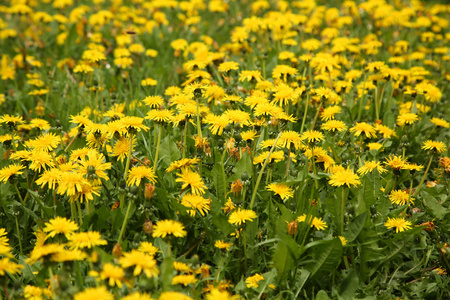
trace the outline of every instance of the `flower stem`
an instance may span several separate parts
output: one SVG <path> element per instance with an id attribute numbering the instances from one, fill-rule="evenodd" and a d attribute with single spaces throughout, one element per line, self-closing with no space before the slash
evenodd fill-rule
<path id="1" fill-rule="evenodd" d="M 344 210 L 345 202 L 345 188 L 343 185 L 342 189 L 341 208 L 341 218 L 340 231 L 340 235 L 343 235 L 344 229 L 344 218 L 345 208 Z"/>
<path id="2" fill-rule="evenodd" d="M 221 270 L 224 258 L 224 255 L 222 255 L 218 268 L 218 270 L 216 278 L 216 282 L 219 282 Z"/>
<path id="3" fill-rule="evenodd" d="M 289 146 L 287 158 L 287 162 L 285 175 L 285 179 L 287 179 L 289 171 L 289 167 L 291 158 L 291 147 Z"/>
<path id="4" fill-rule="evenodd" d="M 414 195 L 417 195 L 421 189 L 422 186 L 424 182 L 431 165 L 432 160 L 434 156 L 435 155 L 431 154 L 430 159 L 424 174 L 419 184 L 419 185 L 414 193 Z"/>
<path id="5" fill-rule="evenodd" d="M 127 178 L 129 168 L 130 166 L 131 157 L 133 141 L 133 135 L 130 134 L 130 142 L 127 159 L 125 169 L 123 179 L 124 177 L 125 183 Z M 124 192 L 121 196 L 120 203 L 120 209 L 123 209 L 125 197 L 125 193 Z"/>
<path id="6" fill-rule="evenodd" d="M 363 107 L 365 96 L 365 89 L 366 79 L 366 75 L 364 75 L 364 80 L 362 90 L 362 96 L 361 96 L 359 108 L 357 118 L 356 120 L 360 121 L 360 118 L 362 113 Z"/>
<path id="7" fill-rule="evenodd" d="M 133 135 L 130 135 L 130 143 L 128 153 L 125 169 L 124 174 L 124 178 L 125 182 L 127 178 L 127 174 L 130 166 L 131 156 L 132 149 L 133 143 Z"/>
<path id="8" fill-rule="evenodd" d="M 159 151 L 161 138 L 162 132 L 162 126 L 163 125 L 159 124 L 159 128 L 157 129 L 159 129 L 158 134 L 157 145 L 155 157 L 154 164 L 155 171 L 158 163 L 158 161 Z"/>
<path id="9" fill-rule="evenodd" d="M 311 130 L 314 130 L 315 125 L 318 118 L 318 116 L 320 113 L 321 109 L 323 105 L 323 101 L 321 101 L 318 108 L 317 109 L 313 122 L 311 128 Z"/>
<path id="10" fill-rule="evenodd" d="M 23 255 L 23 251 L 21 238 L 20 229 L 17 217 L 16 215 L 15 218 L 17 232 L 19 243 L 20 250 L 20 254 Z"/>
<path id="11" fill-rule="evenodd" d="M 300 135 L 302 135 L 304 128 L 304 126 L 306 121 L 307 111 L 308 113 L 309 102 L 310 96 L 308 92 L 305 108 L 305 109 L 304 113 L 301 127 L 300 131 Z"/>
<path id="12" fill-rule="evenodd" d="M 197 112 L 196 111 L 197 124 L 197 129 L 199 138 L 202 139 L 202 133 L 200 121 L 199 106 L 199 104 L 198 97 L 195 97 L 196 103 L 197 108 L 196 106 Z"/>
<path id="13" fill-rule="evenodd" d="M 244 268 L 244 273 L 246 273 L 248 268 L 247 256 L 247 252 L 246 237 L 246 230 L 244 229 L 242 234 L 243 238 L 244 254 L 244 264 L 245 270 Z"/>
<path id="14" fill-rule="evenodd" d="M 83 218 L 82 213 L 80 201 L 76 201 L 76 204 L 78 209 L 79 225 L 81 226 L 83 222 Z"/>
<path id="15" fill-rule="evenodd" d="M 24 205 L 25 207 L 25 203 L 23 199 L 17 186 L 17 182 L 15 185 L 14 183 L 14 186 L 21 202 L 23 206 Z"/>
<path id="16" fill-rule="evenodd" d="M 120 244 L 122 238 L 127 225 L 127 223 L 129 216 L 131 208 L 132 201 L 130 200 L 128 204 L 127 210 L 126 213 L 122 226 L 119 236 L 117 244 Z"/>
<path id="17" fill-rule="evenodd" d="M 182 154 L 182 158 L 185 158 L 186 157 L 185 153 L 186 155 L 187 141 L 187 134 L 188 124 L 188 120 L 186 120 L 185 123 L 185 127 L 183 137 L 183 145 Z"/>
<path id="18" fill-rule="evenodd" d="M 277 137 L 272 146 L 270 151 L 265 160 L 260 172 L 259 173 L 255 186 L 253 190 L 252 196 L 250 204 L 250 210 L 253 207 L 256 196 L 257 191 L 265 168 L 267 165 L 270 157 L 272 153 L 276 147 L 276 145 L 281 135 L 281 132 L 280 132 Z"/>
<path id="19" fill-rule="evenodd" d="M 70 147 L 78 136 L 79 134 L 78 132 L 72 139 L 69 143 L 64 150 L 64 152 L 67 152 Z"/>

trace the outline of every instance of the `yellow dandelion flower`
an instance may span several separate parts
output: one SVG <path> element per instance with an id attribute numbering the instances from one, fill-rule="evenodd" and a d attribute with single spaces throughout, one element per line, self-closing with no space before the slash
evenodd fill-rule
<path id="1" fill-rule="evenodd" d="M 409 221 L 407 221 L 403 218 L 389 218 L 388 216 L 388 220 L 384 224 L 388 229 L 395 228 L 396 232 L 396 233 L 411 229 L 412 223 Z"/>
<path id="2" fill-rule="evenodd" d="M 50 220 L 49 222 L 45 223 L 45 227 L 42 231 L 47 232 L 47 238 L 50 237 L 54 237 L 58 234 L 63 234 L 67 237 L 77 230 L 79 229 L 78 224 L 72 221 L 65 218 L 60 217 L 56 217 L 56 218 Z"/>
<path id="3" fill-rule="evenodd" d="M 247 288 L 258 288 L 259 284 L 260 281 L 264 280 L 264 277 L 260 274 L 256 274 L 250 277 L 246 278 L 246 280 L 245 280 Z"/>
<path id="4" fill-rule="evenodd" d="M 397 190 L 392 190 L 389 196 L 391 203 L 399 205 L 404 205 L 408 203 L 409 202 L 414 203 L 414 200 L 407 191 Z"/>
<path id="5" fill-rule="evenodd" d="M 205 193 L 205 189 L 207 189 L 200 175 L 199 174 L 188 169 L 182 169 L 180 173 L 176 175 L 180 177 L 175 180 L 177 182 L 181 182 L 182 184 L 182 189 L 186 189 L 186 188 L 190 187 L 191 189 L 192 194 L 199 195 L 201 195 Z"/>
<path id="6" fill-rule="evenodd" d="M 241 209 L 239 207 L 239 209 L 233 212 L 229 217 L 229 223 L 233 224 L 234 225 L 238 225 L 245 224 L 247 220 L 248 221 L 252 222 L 257 216 L 255 212 L 253 210 Z"/>
<path id="7" fill-rule="evenodd" d="M 288 199 L 293 197 L 293 189 L 288 186 L 284 184 L 272 183 L 270 183 L 266 188 L 268 189 L 266 190 L 272 191 L 276 194 L 280 196 L 283 201 L 285 201 Z"/>
<path id="8" fill-rule="evenodd" d="M 357 174 L 356 174 L 351 170 L 347 168 L 347 169 L 340 170 L 332 173 L 330 177 L 329 183 L 333 186 L 340 186 L 347 185 L 348 187 L 361 185 L 361 183 Z"/>
<path id="9" fill-rule="evenodd" d="M 446 149 L 446 144 L 440 141 L 434 141 L 428 140 L 423 143 L 422 149 L 427 150 L 434 151 L 438 153 L 443 153 Z"/>
<path id="10" fill-rule="evenodd" d="M 155 226 L 154 225 L 153 237 L 160 237 L 164 238 L 168 235 L 172 235 L 176 237 L 183 237 L 187 235 L 187 233 L 184 229 L 184 225 L 180 222 L 172 220 L 162 220 L 157 222 Z"/>
<path id="11" fill-rule="evenodd" d="M 195 216 L 197 211 L 203 216 L 210 210 L 211 203 L 211 199 L 206 199 L 201 196 L 197 195 L 189 194 L 185 194 L 182 199 L 181 202 L 182 205 L 188 208 L 193 208 L 187 211 L 191 216 Z"/>
<path id="12" fill-rule="evenodd" d="M 135 166 L 137 167 L 132 167 L 128 174 L 127 181 L 127 185 L 130 186 L 134 185 L 139 186 L 143 178 L 146 178 L 153 183 L 156 183 L 156 178 L 157 178 L 154 170 L 152 167 L 142 166 Z"/>

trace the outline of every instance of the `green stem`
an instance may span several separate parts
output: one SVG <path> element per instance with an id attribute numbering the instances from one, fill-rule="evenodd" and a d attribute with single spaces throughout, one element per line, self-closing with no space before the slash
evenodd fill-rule
<path id="1" fill-rule="evenodd" d="M 81 205 L 79 201 L 76 201 L 77 209 L 78 209 L 79 225 L 81 226 L 83 223 L 83 218 L 82 214 Z"/>
<path id="2" fill-rule="evenodd" d="M 300 135 L 302 135 L 304 128 L 304 126 L 306 121 L 307 111 L 308 113 L 309 102 L 310 96 L 308 92 L 305 108 L 305 109 L 304 113 L 301 127 L 300 131 Z"/>
<path id="3" fill-rule="evenodd" d="M 122 226 L 119 236 L 117 244 L 120 244 L 122 238 L 126 228 L 128 219 L 130 213 L 132 202 L 130 199 L 129 202 L 126 213 Z"/>
<path id="4" fill-rule="evenodd" d="M 269 160 L 272 153 L 276 147 L 276 145 L 281 135 L 281 132 L 280 132 L 277 137 L 272 146 L 270 151 L 265 160 L 257 179 L 254 190 L 253 191 L 250 206 L 250 210 L 253 207 L 256 196 L 257 190 L 261 180 L 264 170 L 267 165 Z"/>
<path id="5" fill-rule="evenodd" d="M 216 282 L 219 282 L 221 270 L 224 258 L 223 254 L 222 256 L 218 267 L 218 270 L 216 278 Z"/>
<path id="6" fill-rule="evenodd" d="M 67 152 L 70 147 L 78 136 L 79 134 L 78 132 L 72 139 L 69 144 L 68 144 L 64 150 L 64 152 Z"/>
<path id="7" fill-rule="evenodd" d="M 287 179 L 289 171 L 289 167 L 291 158 L 291 147 L 289 146 L 287 158 L 287 162 L 285 175 L 285 179 Z"/>
<path id="8" fill-rule="evenodd" d="M 364 101 L 365 97 L 365 88 L 366 80 L 367 76 L 365 75 L 364 74 L 364 79 L 362 91 L 362 96 L 361 96 L 359 108 L 358 113 L 357 120 L 360 121 L 361 116 L 363 108 Z"/>
<path id="9" fill-rule="evenodd" d="M 345 208 L 344 210 L 345 204 L 345 188 L 343 185 L 342 189 L 341 208 L 341 219 L 340 230 L 340 234 L 342 237 L 344 230 L 344 218 Z"/>
<path id="10" fill-rule="evenodd" d="M 22 205 L 26 206 L 25 205 L 24 199 L 23 199 L 17 186 L 17 184 L 14 184 L 15 189 L 17 193 L 22 204 Z"/>
<path id="11" fill-rule="evenodd" d="M 196 102 L 196 106 L 197 112 L 196 110 L 197 126 L 197 130 L 199 138 L 202 139 L 202 133 L 200 121 L 199 106 L 199 104 L 198 97 L 195 97 Z"/>
<path id="12" fill-rule="evenodd" d="M 130 142 L 127 159 L 124 173 L 124 177 L 125 183 L 128 175 L 128 171 L 130 166 L 131 156 L 133 141 L 133 135 L 130 134 Z M 124 205 L 125 195 L 125 193 L 124 192 L 121 196 L 120 203 L 120 209 L 122 210 Z"/>
<path id="13" fill-rule="evenodd" d="M 247 255 L 246 235 L 246 231 L 244 228 L 242 235 L 243 239 L 244 253 L 244 262 L 245 272 L 243 273 L 246 273 L 248 268 Z"/>
<path id="14" fill-rule="evenodd" d="M 187 141 L 187 137 L 186 139 L 187 133 L 188 121 L 186 118 L 185 125 L 185 126 L 183 138 L 183 145 L 182 154 L 182 158 L 185 158 L 186 157 L 185 153 L 186 155 Z"/>
<path id="15" fill-rule="evenodd" d="M 424 175 L 423 175 L 418 187 L 417 187 L 415 192 L 414 195 L 418 195 L 419 191 L 420 191 L 422 186 L 424 182 L 431 165 L 432 161 L 432 160 L 434 156 L 435 155 L 431 154 L 429 162 L 425 171 Z"/>
<path id="16" fill-rule="evenodd" d="M 378 120 L 379 118 L 379 110 L 378 101 L 379 89 L 379 85 L 377 81 L 377 85 L 375 89 L 374 105 L 375 107 L 375 119 Z"/>
<path id="17" fill-rule="evenodd" d="M 47 269 L 49 269 L 50 283 L 52 294 L 53 298 L 55 299 L 59 299 L 58 295 L 56 295 L 55 290 L 55 285 L 56 285 L 52 266 L 51 266 Z"/>
<path id="18" fill-rule="evenodd" d="M 313 172 L 315 176 L 314 178 L 315 186 L 316 190 L 318 190 L 319 186 L 318 187 L 318 182 L 317 177 L 316 179 L 317 173 L 315 163 L 314 150 L 314 146 L 311 146 L 311 151 L 312 155 L 311 160 L 312 160 Z"/>
<path id="19" fill-rule="evenodd" d="M 75 203 L 72 201 L 70 202 L 71 214 L 71 219 L 76 222 L 77 222 L 77 218 L 76 211 Z"/>
<path id="20" fill-rule="evenodd" d="M 323 105 L 323 101 L 321 101 L 315 115 L 311 128 L 311 130 L 314 130 L 315 125 L 318 118 L 318 116 L 320 113 L 320 111 Z"/>
<path id="21" fill-rule="evenodd" d="M 161 138 L 162 132 L 162 126 L 163 125 L 159 124 L 159 128 L 157 143 L 156 154 L 155 152 L 154 166 L 155 170 L 156 170 L 158 162 L 159 151 Z"/>
<path id="22" fill-rule="evenodd" d="M 128 153 L 125 169 L 124 174 L 124 178 L 125 182 L 127 178 L 128 173 L 127 175 L 130 165 L 131 157 L 133 142 L 133 135 L 130 135 L 130 143 Z"/>
<path id="23" fill-rule="evenodd" d="M 19 243 L 20 250 L 20 254 L 23 255 L 23 251 L 21 238 L 20 229 L 17 217 L 16 215 L 15 218 L 17 232 Z"/>

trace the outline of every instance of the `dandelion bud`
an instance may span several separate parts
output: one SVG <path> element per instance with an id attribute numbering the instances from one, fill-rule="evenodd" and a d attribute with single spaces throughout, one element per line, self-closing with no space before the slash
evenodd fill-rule
<path id="1" fill-rule="evenodd" d="M 203 265 L 200 267 L 200 271 L 202 279 L 205 279 L 211 276 L 210 271 L 209 266 L 205 265 Z"/>
<path id="2" fill-rule="evenodd" d="M 153 198 L 156 187 L 156 186 L 151 183 L 149 183 L 145 185 L 145 191 L 144 193 L 145 199 L 149 200 Z"/>
<path id="3" fill-rule="evenodd" d="M 298 224 L 297 220 L 295 220 L 287 224 L 287 228 L 288 234 L 292 235 L 293 237 L 298 231 Z"/>
<path id="4" fill-rule="evenodd" d="M 236 181 L 231 184 L 231 189 L 233 193 L 233 194 L 237 195 L 241 193 L 243 186 L 242 180 L 238 179 Z"/>
<path id="5" fill-rule="evenodd" d="M 9 158 L 9 154 L 10 155 L 12 150 L 6 150 L 3 156 L 3 160 L 7 160 Z"/>
<path id="6" fill-rule="evenodd" d="M 121 257 L 122 255 L 122 248 L 120 244 L 118 242 L 113 248 L 112 252 L 113 256 L 117 257 Z"/>
<path id="7" fill-rule="evenodd" d="M 146 156 L 143 160 L 143 161 L 146 166 L 150 166 L 151 164 L 151 162 Z"/>
<path id="8" fill-rule="evenodd" d="M 151 235 L 153 232 L 153 225 L 152 221 L 148 220 L 147 219 L 144 223 L 143 228 L 144 232 L 148 235 Z"/>

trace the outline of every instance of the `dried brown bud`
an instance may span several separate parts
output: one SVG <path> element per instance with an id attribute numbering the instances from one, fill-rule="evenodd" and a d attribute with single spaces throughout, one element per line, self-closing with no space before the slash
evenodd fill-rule
<path id="1" fill-rule="evenodd" d="M 144 193 L 145 199 L 149 200 L 153 198 L 156 187 L 156 186 L 151 183 L 149 183 L 145 185 L 145 191 Z"/>
<path id="2" fill-rule="evenodd" d="M 153 232 L 153 225 L 152 221 L 148 220 L 147 219 L 144 223 L 143 228 L 144 232 L 148 235 L 152 234 Z"/>
<path id="3" fill-rule="evenodd" d="M 118 242 L 113 248 L 112 252 L 113 256 L 117 257 L 121 257 L 122 255 L 122 248 L 120 244 Z"/>
<path id="4" fill-rule="evenodd" d="M 231 184 L 231 190 L 235 196 L 236 195 L 237 195 L 241 193 L 243 186 L 242 180 L 238 179 L 236 181 Z"/>
<path id="5" fill-rule="evenodd" d="M 298 231 L 298 224 L 297 220 L 293 220 L 293 221 L 287 224 L 287 228 L 288 234 L 292 235 L 293 237 Z"/>

